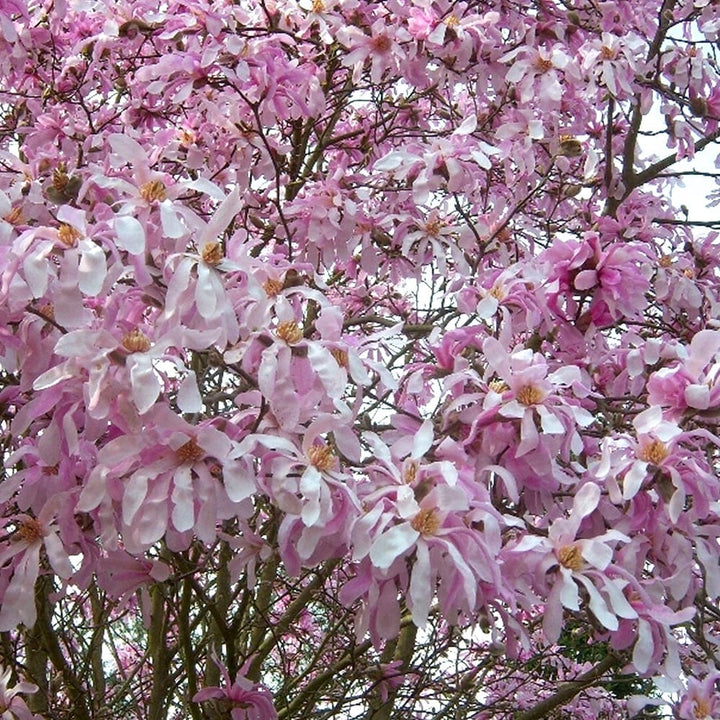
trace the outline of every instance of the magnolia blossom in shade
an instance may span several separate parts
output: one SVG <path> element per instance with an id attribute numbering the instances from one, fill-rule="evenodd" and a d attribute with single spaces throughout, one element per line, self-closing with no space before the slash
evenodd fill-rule
<path id="1" fill-rule="evenodd" d="M 211 686 L 202 688 L 192 698 L 193 703 L 202 703 L 215 700 L 215 706 L 221 713 L 225 713 L 233 720 L 277 720 L 278 716 L 270 692 L 262 685 L 251 681 L 239 672 L 232 682 L 227 669 L 217 660 L 224 682 L 224 687 Z"/>
<path id="2" fill-rule="evenodd" d="M 0 666 L 0 719 L 5 720 L 34 720 L 40 717 L 33 714 L 27 706 L 23 698 L 19 697 L 22 694 L 32 694 L 38 692 L 38 687 L 32 683 L 21 681 L 11 687 L 10 684 L 13 670 Z"/>

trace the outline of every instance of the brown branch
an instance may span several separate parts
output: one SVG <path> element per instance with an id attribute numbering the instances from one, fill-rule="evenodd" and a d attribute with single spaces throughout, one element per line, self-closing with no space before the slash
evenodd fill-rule
<path id="1" fill-rule="evenodd" d="M 607 671 L 620 665 L 623 661 L 619 657 L 611 653 L 590 670 L 571 681 L 561 684 L 554 695 L 538 703 L 535 707 L 516 716 L 515 720 L 540 720 L 548 717 L 553 710 L 566 704 L 588 687 L 595 685 Z"/>

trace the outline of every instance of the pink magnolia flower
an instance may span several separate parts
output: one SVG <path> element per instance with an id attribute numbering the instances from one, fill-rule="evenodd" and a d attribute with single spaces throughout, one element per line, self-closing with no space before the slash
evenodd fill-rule
<path id="1" fill-rule="evenodd" d="M 59 527 L 52 522 L 59 504 L 63 499 L 60 495 L 56 495 L 44 505 L 37 517 L 26 514 L 22 514 L 9 518 L 6 522 L 6 529 L 12 528 L 10 539 L 6 546 L 0 550 L 0 566 L 4 566 L 10 561 L 13 571 L 12 578 L 5 589 L 0 607 L 0 631 L 10 631 L 22 623 L 28 628 L 33 627 L 36 619 L 35 602 L 28 602 L 28 598 L 34 598 L 34 588 L 41 569 L 41 555 L 44 551 L 52 569 L 60 578 L 69 579 L 73 571 L 67 552 L 58 534 Z"/>
<path id="2" fill-rule="evenodd" d="M 23 699 L 18 696 L 21 694 L 31 694 L 37 692 L 38 688 L 35 684 L 22 681 L 11 687 L 9 685 L 12 674 L 11 669 L 0 666 L 0 720 L 39 720 L 39 716 L 35 716 L 29 709 Z"/>
<path id="3" fill-rule="evenodd" d="M 594 232 L 587 232 L 582 242 L 570 241 L 557 241 L 543 254 L 542 259 L 548 263 L 549 292 L 551 309 L 568 318 L 576 317 L 583 331 L 592 323 L 599 328 L 607 327 L 623 316 L 630 318 L 639 318 L 647 303 L 645 293 L 649 287 L 649 258 L 640 246 L 632 246 L 626 242 L 603 243 L 600 235 Z"/>
<path id="4" fill-rule="evenodd" d="M 579 449 L 580 439 L 575 426 L 586 427 L 593 423 L 593 416 L 578 403 L 568 403 L 568 397 L 558 394 L 568 387 L 573 389 L 576 395 L 584 395 L 588 393 L 582 381 L 582 373 L 578 367 L 569 365 L 550 373 L 545 359 L 528 348 L 508 353 L 496 338 L 487 338 L 482 345 L 489 367 L 505 385 L 488 394 L 484 404 L 486 408 L 495 407 L 502 417 L 520 420 L 520 442 L 515 453 L 516 457 L 520 457 L 539 447 L 542 439 L 534 418 L 539 417 L 541 430 L 544 435 L 567 435 L 571 447 Z"/>
<path id="5" fill-rule="evenodd" d="M 397 25 L 393 26 L 383 18 L 379 18 L 370 28 L 370 34 L 366 35 L 359 29 L 351 26 L 338 31 L 338 38 L 350 49 L 343 57 L 342 63 L 347 67 L 353 68 L 353 76 L 356 80 L 360 78 L 366 61 L 370 63 L 370 77 L 374 83 L 378 83 L 386 71 L 390 69 L 396 69 L 402 61 L 404 54 L 400 44 L 410 39 L 409 33 L 403 28 Z"/>
<path id="6" fill-rule="evenodd" d="M 691 678 L 688 682 L 688 687 L 677 709 L 677 717 L 683 720 L 714 720 L 720 716 L 720 694 L 717 690 L 716 684 L 720 674 L 716 672 L 710 672 L 701 680 Z"/>
<path id="7" fill-rule="evenodd" d="M 694 335 L 687 350 L 687 355 L 672 366 L 663 368 L 653 373 L 647 381 L 649 404 L 670 408 L 673 416 L 679 419 L 688 409 L 703 410 L 720 405 L 720 387 L 716 382 L 720 369 L 717 357 L 720 352 L 720 330 L 703 330 Z"/>
<path id="8" fill-rule="evenodd" d="M 493 542 L 500 537 L 496 519 L 490 513 L 483 513 L 482 521 L 486 524 L 486 532 L 481 534 L 468 527 L 463 518 L 470 508 L 467 495 L 460 486 L 436 485 L 418 502 L 411 487 L 406 485 L 398 488 L 394 507 L 381 518 L 375 530 L 376 536 L 369 550 L 370 562 L 381 571 L 390 571 L 396 560 L 413 556 L 412 570 L 407 598 L 415 624 L 421 627 L 426 623 L 436 586 L 439 580 L 442 591 L 441 603 L 455 622 L 458 611 L 470 615 L 476 607 L 480 582 L 496 586 L 501 584 L 496 556 L 499 549 Z"/>
<path id="9" fill-rule="evenodd" d="M 582 521 L 596 510 L 601 498 L 600 486 L 588 482 L 576 493 L 569 516 L 556 519 L 550 525 L 547 539 L 529 535 L 520 540 L 512 549 L 513 553 L 544 551 L 544 556 L 537 566 L 537 570 L 542 576 L 553 569 L 556 574 L 545 605 L 543 625 L 546 636 L 552 643 L 558 639 L 563 625 L 562 618 L 563 607 L 576 612 L 580 610 L 580 588 L 584 589 L 589 599 L 589 608 L 601 624 L 609 630 L 617 630 L 619 626 L 618 618 L 636 618 L 637 614 L 624 595 L 625 580 L 612 579 L 605 573 L 613 560 L 613 546 L 619 542 L 629 542 L 630 538 L 616 530 L 609 530 L 596 537 L 578 537 Z"/>
<path id="10" fill-rule="evenodd" d="M 563 73 L 571 63 L 570 57 L 565 53 L 560 45 L 556 44 L 550 50 L 543 47 L 519 47 L 502 57 L 499 61 L 512 63 L 505 79 L 517 87 L 523 101 L 527 102 L 534 99 L 544 103 L 550 100 L 557 104 L 561 101 L 564 91 L 562 83 Z"/>
<path id="11" fill-rule="evenodd" d="M 251 681 L 238 672 L 233 683 L 226 668 L 216 660 L 216 664 L 220 667 L 224 682 L 224 687 L 212 686 L 203 688 L 193 696 L 192 702 L 200 703 L 215 699 L 223 710 L 228 713 L 232 720 L 277 720 L 277 715 L 270 692 L 260 684 Z"/>

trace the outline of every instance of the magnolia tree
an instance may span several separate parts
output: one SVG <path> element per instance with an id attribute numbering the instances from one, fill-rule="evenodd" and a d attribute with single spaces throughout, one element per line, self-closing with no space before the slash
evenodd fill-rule
<path id="1" fill-rule="evenodd" d="M 720 482 L 718 475 L 720 392 L 720 237 L 702 211 L 720 200 L 715 168 L 720 136 L 720 5 L 714 0 L 383 0 L 146 0 L 0 0 L 0 422 L 4 467 L 0 489 L 0 717 L 7 719 L 454 719 L 668 716 L 689 720 L 720 717 Z M 701 192 L 689 209 L 673 202 L 673 190 L 691 175 Z"/>

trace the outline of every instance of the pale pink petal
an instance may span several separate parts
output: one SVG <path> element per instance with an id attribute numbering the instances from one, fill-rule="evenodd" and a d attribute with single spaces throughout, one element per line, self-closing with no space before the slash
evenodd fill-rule
<path id="1" fill-rule="evenodd" d="M 684 393 L 685 401 L 689 407 L 701 410 L 706 410 L 710 405 L 710 389 L 708 385 L 704 384 L 691 384 L 686 387 Z"/>
<path id="2" fill-rule="evenodd" d="M 128 525 L 132 525 L 135 516 L 147 497 L 149 476 L 144 472 L 138 470 L 126 481 L 122 504 L 123 522 Z"/>
<path id="3" fill-rule="evenodd" d="M 145 250 L 146 240 L 145 231 L 142 224 L 135 218 L 127 215 L 122 215 L 115 218 L 114 225 L 116 236 L 116 243 L 119 248 L 135 255 L 142 254 Z"/>
<path id="4" fill-rule="evenodd" d="M 72 575 L 73 571 L 68 555 L 58 535 L 54 532 L 50 532 L 43 539 L 45 550 L 49 561 L 53 569 L 60 578 L 67 579 Z"/>
<path id="5" fill-rule="evenodd" d="M 410 548 L 420 536 L 419 532 L 413 529 L 409 521 L 395 526 L 386 531 L 375 540 L 370 550 L 370 559 L 375 566 L 381 569 L 388 569 L 394 560 Z"/>
<path id="6" fill-rule="evenodd" d="M 573 515 L 577 515 L 582 518 L 586 517 L 596 509 L 600 500 L 601 495 L 601 491 L 599 486 L 593 483 L 587 483 L 576 493 L 573 504 Z"/>
<path id="7" fill-rule="evenodd" d="M 605 601 L 591 580 L 580 574 L 575 574 L 575 576 L 585 587 L 588 593 L 590 601 L 589 604 L 590 609 L 601 624 L 609 630 L 617 630 L 619 626 L 617 618 L 609 609 Z"/>
<path id="8" fill-rule="evenodd" d="M 654 644 L 651 629 L 649 624 L 646 620 L 638 619 L 638 635 L 637 640 L 633 649 L 632 661 L 635 668 L 641 674 L 645 673 L 648 669 L 654 653 Z"/>
<path id="9" fill-rule="evenodd" d="M 179 386 L 177 394 L 177 400 L 178 406 L 183 413 L 198 413 L 202 411 L 203 407 L 203 402 L 198 387 L 196 375 L 194 371 L 189 371 Z"/>
<path id="10" fill-rule="evenodd" d="M 423 542 L 419 542 L 416 547 L 415 559 L 412 567 L 409 596 L 413 621 L 416 626 L 420 628 L 424 627 L 428 618 L 431 600 L 434 592 L 434 581 L 427 544 Z"/>

